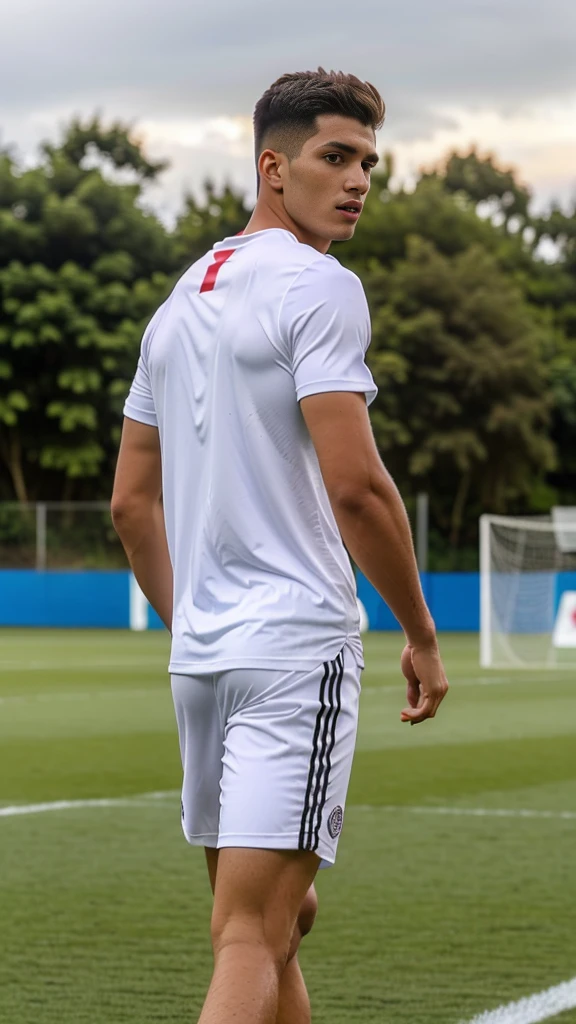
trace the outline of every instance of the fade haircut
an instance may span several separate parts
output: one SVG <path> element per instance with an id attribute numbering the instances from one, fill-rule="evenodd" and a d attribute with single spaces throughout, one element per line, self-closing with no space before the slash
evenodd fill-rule
<path id="1" fill-rule="evenodd" d="M 283 75 L 267 89 L 256 105 L 254 113 L 254 125 L 256 162 L 265 147 L 284 153 L 290 161 L 299 154 L 305 141 L 317 132 L 316 118 L 321 115 L 338 115 L 354 119 L 376 131 L 383 125 L 385 114 L 385 104 L 377 89 L 369 83 L 342 72 L 326 71 L 320 66 L 317 71 L 294 72 Z"/>

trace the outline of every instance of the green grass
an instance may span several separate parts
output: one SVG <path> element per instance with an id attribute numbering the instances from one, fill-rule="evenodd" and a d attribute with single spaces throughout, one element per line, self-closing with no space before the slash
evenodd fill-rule
<path id="1" fill-rule="evenodd" d="M 576 818 L 561 818 L 561 812 L 576 812 L 576 682 L 572 672 L 490 673 L 478 668 L 476 637 L 446 636 L 443 646 L 452 689 L 436 721 L 413 728 L 399 722 L 404 693 L 397 667 L 398 636 L 368 635 L 358 750 L 337 865 L 319 876 L 321 915 L 301 954 L 318 1024 L 459 1024 L 482 1011 L 572 978 L 576 973 L 574 910 L 576 895 Z M 0 1021 L 5 1024 L 118 1024 L 125 1022 L 195 1022 L 211 969 L 208 935 L 210 900 L 201 851 L 189 849 L 180 834 L 178 794 L 163 798 L 0 819 Z M 0 631 L 0 804 L 136 795 L 179 789 L 180 769 L 168 678 L 166 637 L 158 633 Z M 477 809 L 539 812 L 533 817 L 464 814 Z M 557 1024 L 576 1024 L 576 1010 L 559 1015 Z"/>

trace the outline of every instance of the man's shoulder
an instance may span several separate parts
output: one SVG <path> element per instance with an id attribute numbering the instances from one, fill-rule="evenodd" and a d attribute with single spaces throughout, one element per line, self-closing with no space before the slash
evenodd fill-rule
<path id="1" fill-rule="evenodd" d="M 336 258 L 329 255 L 322 255 L 308 246 L 300 247 L 309 251 L 304 256 L 297 272 L 293 275 L 290 289 L 291 297 L 295 302 L 301 300 L 307 303 L 317 297 L 318 301 L 325 301 L 334 307 L 345 306 L 351 303 L 355 306 L 367 303 L 362 283 L 355 273 L 342 265 Z"/>
<path id="2" fill-rule="evenodd" d="M 311 259 L 307 265 L 310 271 L 310 276 L 314 276 L 321 280 L 332 283 L 337 287 L 359 288 L 363 288 L 362 284 L 358 276 L 354 272 L 347 268 L 335 257 L 329 254 L 323 256 L 316 252 L 317 259 Z"/>
<path id="3" fill-rule="evenodd" d="M 271 229 L 250 236 L 251 242 L 244 247 L 239 246 L 229 263 L 240 257 L 237 262 L 239 279 L 249 275 L 252 284 L 258 283 L 257 292 L 266 304 L 281 301 L 294 292 L 312 294 L 316 291 L 326 295 L 335 294 L 342 288 L 349 294 L 345 285 L 362 288 L 358 278 L 334 257 L 320 252 L 313 247 L 301 242 L 289 230 Z"/>

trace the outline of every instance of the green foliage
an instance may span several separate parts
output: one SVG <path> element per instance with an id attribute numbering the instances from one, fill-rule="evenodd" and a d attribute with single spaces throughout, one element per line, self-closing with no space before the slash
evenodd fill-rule
<path id="1" fill-rule="evenodd" d="M 576 503 L 576 215 L 553 209 L 548 217 L 532 218 L 529 209 L 530 192 L 512 173 L 474 151 L 462 156 L 452 153 L 438 170 L 421 176 L 412 192 L 390 189 L 391 163 L 383 177 L 377 175 L 353 240 L 334 250 L 344 263 L 360 275 L 366 286 L 373 316 L 373 340 L 370 359 L 381 392 L 370 413 L 379 448 L 409 501 L 418 490 L 430 491 L 432 528 L 438 554 L 431 567 L 474 567 L 477 556 L 477 518 L 482 511 L 537 513 L 556 503 Z M 541 242 L 556 245 L 557 258 L 553 263 L 538 255 Z"/>
<path id="2" fill-rule="evenodd" d="M 402 189 L 391 191 L 387 177 L 375 174 L 364 212 L 352 240 L 334 247 L 334 254 L 348 266 L 362 276 L 375 263 L 379 266 L 390 266 L 407 255 L 407 240 L 415 235 L 431 241 L 441 253 L 450 256 L 466 250 L 474 243 L 494 252 L 501 242 L 501 234 L 490 222 L 479 217 L 471 204 L 463 203 L 445 191 L 441 181 L 429 178 L 422 178 L 411 193 Z"/>
<path id="3" fill-rule="evenodd" d="M 529 219 L 530 190 L 519 183 L 513 170 L 500 168 L 491 155 L 481 157 L 473 146 L 468 154 L 450 153 L 443 168 L 424 177 L 439 178 L 443 189 L 450 194 L 467 198 L 474 204 L 491 203 L 495 212 L 508 231 L 514 217 L 526 223 Z"/>
<path id="4" fill-rule="evenodd" d="M 204 183 L 204 193 L 200 202 L 190 194 L 185 197 L 184 209 L 177 223 L 174 240 L 178 257 L 183 263 L 189 265 L 205 254 L 217 240 L 237 234 L 246 226 L 251 212 L 245 203 L 244 197 L 228 184 L 218 193 L 212 181 L 208 180 Z"/>
<path id="5" fill-rule="evenodd" d="M 117 123 L 105 129 L 97 118 L 84 124 L 76 120 L 70 124 L 58 146 L 44 143 L 39 166 L 21 173 L 7 153 L 0 160 L 0 379 L 9 381 L 9 390 L 0 392 L 0 496 L 29 500 L 36 498 L 105 497 L 109 496 L 122 402 L 132 376 L 144 324 L 167 293 L 177 263 L 172 240 L 163 224 L 139 206 L 145 180 L 153 179 L 165 166 L 149 162 L 126 128 Z M 113 176 L 115 170 L 132 171 L 132 184 L 119 183 Z"/>
<path id="6" fill-rule="evenodd" d="M 65 157 L 73 167 L 80 167 L 87 156 L 106 157 L 116 169 L 133 169 L 141 179 L 153 179 L 168 166 L 166 161 L 152 162 L 145 158 L 141 143 L 131 135 L 123 123 L 117 121 L 105 129 L 97 115 L 90 120 L 85 123 L 76 118 L 71 121 L 62 144 L 56 149 L 48 143 L 44 143 L 43 151 L 50 160 Z"/>
<path id="7" fill-rule="evenodd" d="M 394 159 L 386 153 L 353 240 L 334 247 L 334 253 L 363 279 L 374 319 L 370 361 L 381 392 L 370 413 L 379 447 L 409 503 L 418 490 L 430 491 L 433 535 L 438 564 L 469 567 L 475 560 L 477 515 L 484 509 L 529 513 L 542 511 L 553 501 L 576 503 L 576 206 L 536 217 L 530 212 L 530 191 L 511 170 L 473 149 L 465 154 L 450 153 L 440 167 L 421 174 L 412 191 L 394 185 Z M 9 152 L 0 152 L 0 499 L 100 498 L 109 496 L 124 399 L 134 368 L 144 325 L 169 290 L 178 272 L 204 254 L 219 239 L 241 231 L 251 215 L 244 197 L 230 183 L 219 189 L 208 180 L 200 197 L 188 195 L 172 232 L 142 206 L 147 181 L 154 181 L 167 165 L 149 160 L 129 125 L 73 119 L 57 143 L 44 142 L 37 166 L 21 170 Z M 542 246 L 553 247 L 554 259 L 542 259 Z"/>
<path id="8" fill-rule="evenodd" d="M 452 546 L 457 546 L 467 504 L 496 511 L 505 509 L 512 499 L 528 494 L 534 482 L 553 466 L 554 450 L 547 436 L 549 406 L 540 337 L 519 292 L 500 270 L 494 257 L 478 246 L 450 258 L 439 253 L 431 243 L 416 237 L 407 240 L 407 258 L 396 263 L 392 269 L 374 269 L 365 279 L 374 312 L 371 362 L 380 390 L 373 420 L 377 442 L 404 494 L 426 489 L 431 495 L 435 521 L 449 534 Z"/>

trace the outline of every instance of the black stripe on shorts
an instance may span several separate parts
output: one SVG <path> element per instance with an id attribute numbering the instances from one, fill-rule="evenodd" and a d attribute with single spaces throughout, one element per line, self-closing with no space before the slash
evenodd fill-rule
<path id="1" fill-rule="evenodd" d="M 318 848 L 322 813 L 326 798 L 331 767 L 331 756 L 335 745 L 337 720 L 341 707 L 341 690 L 344 667 L 343 651 L 333 662 L 324 664 L 319 696 L 320 705 L 316 719 L 304 806 L 299 837 L 299 848 L 314 851 Z"/>

